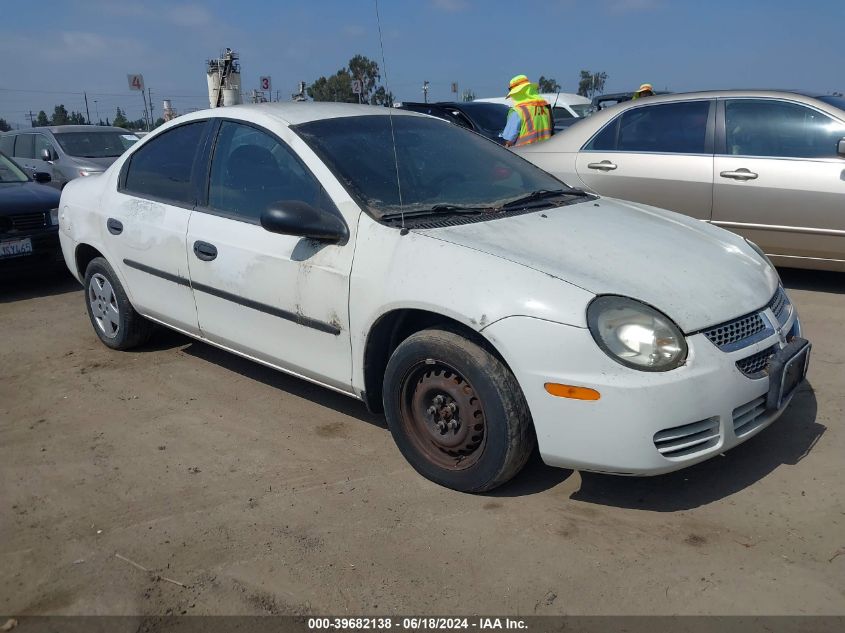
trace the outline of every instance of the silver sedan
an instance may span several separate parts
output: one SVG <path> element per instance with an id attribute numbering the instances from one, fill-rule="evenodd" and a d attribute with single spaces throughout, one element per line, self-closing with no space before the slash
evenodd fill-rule
<path id="1" fill-rule="evenodd" d="M 581 121 L 547 141 L 517 149 L 517 153 L 571 185 L 614 197 L 670 209 L 730 229 L 759 244 L 776 265 L 845 271 L 845 97 L 772 91 L 714 91 L 659 96 L 628 102 L 601 111 Z"/>

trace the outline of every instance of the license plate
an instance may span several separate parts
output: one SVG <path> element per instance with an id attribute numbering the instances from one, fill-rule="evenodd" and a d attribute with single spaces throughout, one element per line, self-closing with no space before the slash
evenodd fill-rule
<path id="1" fill-rule="evenodd" d="M 0 241 L 0 258 L 6 258 L 29 255 L 33 251 L 31 239 L 29 238 L 24 238 L 24 239 Z"/>
<path id="2" fill-rule="evenodd" d="M 769 367 L 770 386 L 767 401 L 767 408 L 771 410 L 779 410 L 792 393 L 803 380 L 806 375 L 811 347 L 810 343 L 804 339 L 796 337 L 784 348 L 778 352 L 772 360 Z"/>

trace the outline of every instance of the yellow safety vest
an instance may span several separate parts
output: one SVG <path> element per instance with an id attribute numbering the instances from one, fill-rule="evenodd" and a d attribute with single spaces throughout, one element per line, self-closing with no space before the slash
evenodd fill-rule
<path id="1" fill-rule="evenodd" d="M 519 115 L 521 122 L 519 134 L 513 146 L 522 146 L 551 138 L 551 119 L 547 102 L 541 99 L 520 102 L 515 104 L 512 109 Z"/>

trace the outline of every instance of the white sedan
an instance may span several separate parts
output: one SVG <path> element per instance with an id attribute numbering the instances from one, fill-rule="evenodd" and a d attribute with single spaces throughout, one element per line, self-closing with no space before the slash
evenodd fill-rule
<path id="1" fill-rule="evenodd" d="M 126 349 L 142 344 L 156 323 L 363 401 L 372 410 L 383 410 L 398 448 L 417 471 L 433 481 L 461 491 L 483 492 L 506 482 L 521 469 L 536 443 L 546 464 L 621 474 L 656 474 L 683 468 L 721 453 L 765 428 L 783 412 L 806 371 L 809 348 L 774 268 L 754 245 L 731 233 L 667 211 L 598 197 L 571 188 L 505 149 L 473 133 L 426 116 L 382 108 L 339 104 L 273 104 L 200 111 L 171 121 L 137 143 L 101 176 L 72 181 L 61 196 L 60 235 L 66 264 L 85 288 L 85 302 L 95 333 L 109 348 Z"/>

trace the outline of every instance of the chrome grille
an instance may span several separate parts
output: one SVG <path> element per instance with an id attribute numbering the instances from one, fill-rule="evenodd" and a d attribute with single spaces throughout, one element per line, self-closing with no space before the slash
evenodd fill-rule
<path id="1" fill-rule="evenodd" d="M 656 448 L 664 457 L 671 458 L 684 457 L 718 445 L 720 435 L 719 418 L 716 416 L 688 424 L 659 431 L 654 436 L 653 441 Z"/>
<path id="2" fill-rule="evenodd" d="M 736 362 L 737 367 L 744 375 L 754 378 L 758 378 L 764 376 L 764 371 L 767 367 L 770 359 L 777 350 L 777 346 L 775 345 Z"/>
<path id="3" fill-rule="evenodd" d="M 774 314 L 780 325 L 783 325 L 789 317 L 791 304 L 782 286 L 779 286 L 777 291 L 768 306 Z"/>
<path id="4" fill-rule="evenodd" d="M 734 344 L 745 340 L 766 329 L 766 324 L 759 313 L 753 313 L 704 331 L 705 336 L 715 345 L 720 348 L 724 348 Z"/>
<path id="5" fill-rule="evenodd" d="M 734 432 L 737 437 L 744 435 L 755 429 L 764 418 L 766 412 L 765 405 L 766 396 L 761 396 L 735 409 L 732 416 Z"/>
<path id="6" fill-rule="evenodd" d="M 3 229 L 10 230 L 24 231 L 43 228 L 47 225 L 46 215 L 43 211 L 39 213 L 21 214 L 5 216 L 6 221 L 2 223 Z"/>

